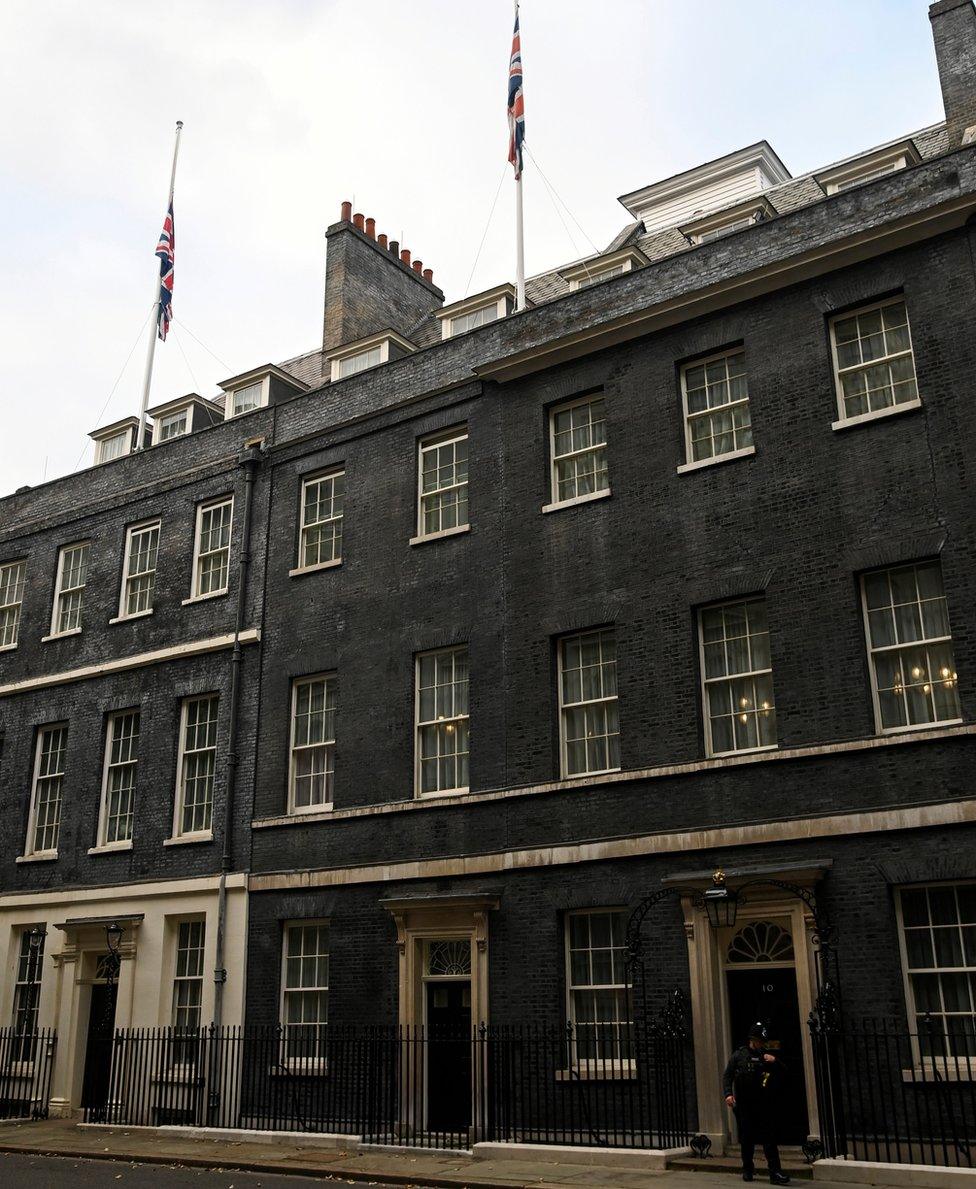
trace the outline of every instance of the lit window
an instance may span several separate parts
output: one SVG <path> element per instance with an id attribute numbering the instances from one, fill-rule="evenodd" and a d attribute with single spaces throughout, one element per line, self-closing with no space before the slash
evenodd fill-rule
<path id="1" fill-rule="evenodd" d="M 83 595 L 87 580 L 89 545 L 85 542 L 62 547 L 59 557 L 55 599 L 51 630 L 52 636 L 81 630 Z"/>
<path id="2" fill-rule="evenodd" d="M 344 500 L 344 471 L 337 471 L 329 474 L 304 480 L 302 484 L 301 527 L 301 550 L 300 567 L 306 568 L 337 561 L 341 558 L 342 544 Z"/>
<path id="3" fill-rule="evenodd" d="M 197 509 L 197 519 L 192 597 L 224 593 L 228 586 L 231 529 L 233 509 L 233 498 L 227 498 L 214 503 L 199 505 Z"/>
<path id="4" fill-rule="evenodd" d="M 567 913 L 566 926 L 568 1016 L 573 1026 L 574 1064 L 629 1061 L 633 1057 L 630 1040 L 630 1008 L 626 966 L 627 953 L 626 940 L 627 913 L 623 910 L 599 909 Z"/>
<path id="5" fill-rule="evenodd" d="M 499 318 L 498 301 L 480 308 L 454 317 L 450 319 L 450 336 L 452 337 L 495 321 Z"/>
<path id="6" fill-rule="evenodd" d="M 894 731 L 961 719 L 951 633 L 940 564 L 933 561 L 869 573 L 862 578 L 864 610 L 873 677 L 878 728 L 883 731 Z"/>
<path id="7" fill-rule="evenodd" d="M 152 610 L 160 528 L 160 521 L 154 523 L 130 527 L 127 533 L 119 616 L 124 617 L 140 614 Z"/>
<path id="8" fill-rule="evenodd" d="M 140 711 L 127 710 L 111 715 L 107 726 L 99 842 L 102 845 L 132 840 L 133 819 L 140 727 Z"/>
<path id="9" fill-rule="evenodd" d="M 469 686 L 468 653 L 466 647 L 455 647 L 418 655 L 416 665 L 417 790 L 419 795 L 467 791 L 469 784 Z"/>
<path id="10" fill-rule="evenodd" d="M 322 807 L 332 802 L 335 755 L 335 725 L 337 702 L 337 683 L 335 675 L 298 679 L 293 684 L 292 699 L 290 795 L 290 810 L 294 812 Z"/>
<path id="11" fill-rule="evenodd" d="M 956 1057 L 972 1059 L 976 1056 L 976 882 L 900 888 L 898 892 L 902 930 L 903 955 L 907 984 L 909 1017 L 916 1026 L 921 1057 Z"/>
<path id="12" fill-rule="evenodd" d="M 54 725 L 41 728 L 38 732 L 32 790 L 30 822 L 28 833 L 27 854 L 55 853 L 58 846 L 66 755 L 67 725 Z"/>
<path id="13" fill-rule="evenodd" d="M 700 612 L 700 631 L 706 748 L 709 756 L 776 746 L 776 720 L 765 600 L 754 599 L 705 608 Z"/>
<path id="14" fill-rule="evenodd" d="M 21 612 L 25 584 L 26 562 L 18 561 L 0 565 L 0 649 L 16 647 L 18 641 Z"/>
<path id="15" fill-rule="evenodd" d="M 162 442 L 188 433 L 189 409 L 183 409 L 172 413 L 163 415 L 157 418 L 157 441 Z"/>
<path id="16" fill-rule="evenodd" d="M 291 1061 L 316 1060 L 324 1056 L 325 1029 L 328 1022 L 329 980 L 329 926 L 327 922 L 286 923 L 284 931 L 282 982 L 282 1019 L 286 1059 Z"/>
<path id="17" fill-rule="evenodd" d="M 599 493 L 610 492 L 606 442 L 606 410 L 603 396 L 581 400 L 553 409 L 550 418 L 551 442 L 551 497 L 553 503 L 561 503 Z"/>
<path id="18" fill-rule="evenodd" d="M 183 921 L 178 924 L 173 989 L 172 1024 L 174 1028 L 184 1032 L 196 1031 L 201 1025 L 204 972 L 205 921 Z"/>
<path id="19" fill-rule="evenodd" d="M 559 693 L 562 761 L 563 777 L 612 771 L 620 768 L 618 705 L 615 636 L 612 628 L 570 635 L 559 641 Z"/>
<path id="20" fill-rule="evenodd" d="M 36 944 L 32 944 L 32 929 L 23 929 L 20 934 L 13 1001 L 13 1028 L 15 1033 L 12 1045 L 6 1054 L 9 1062 L 24 1062 L 33 1060 L 38 1022 L 45 938 L 43 933 L 35 937 Z"/>
<path id="21" fill-rule="evenodd" d="M 842 420 L 865 416 L 917 400 L 918 395 L 912 345 L 905 301 L 899 298 L 833 319 L 831 325 L 836 385 L 839 413 Z"/>
<path id="22" fill-rule="evenodd" d="M 346 378 L 381 363 L 383 354 L 382 347 L 378 345 L 360 353 L 338 360 L 338 379 Z"/>
<path id="23" fill-rule="evenodd" d="M 120 457 L 128 453 L 130 448 L 132 435 L 129 428 L 117 434 L 96 441 L 96 464 L 104 463 Z"/>
<path id="24" fill-rule="evenodd" d="M 456 431 L 450 435 L 421 442 L 419 448 L 419 537 L 429 536 L 468 524 L 468 434 L 464 431 Z"/>
<path id="25" fill-rule="evenodd" d="M 185 699 L 182 706 L 180 751 L 175 834 L 179 836 L 209 832 L 212 827 L 217 741 L 217 727 L 219 700 L 216 695 Z"/>
<path id="26" fill-rule="evenodd" d="M 738 350 L 686 365 L 680 370 L 685 412 L 687 462 L 692 462 L 721 457 L 749 447 L 753 443 L 744 351 Z"/>
<path id="27" fill-rule="evenodd" d="M 265 380 L 261 380 L 236 390 L 229 394 L 230 409 L 229 416 L 234 417 L 260 407 L 264 402 Z"/>

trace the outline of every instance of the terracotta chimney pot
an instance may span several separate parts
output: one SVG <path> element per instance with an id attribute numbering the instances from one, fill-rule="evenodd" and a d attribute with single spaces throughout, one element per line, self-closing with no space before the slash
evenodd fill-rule
<path id="1" fill-rule="evenodd" d="M 365 221 L 365 233 L 370 238 L 375 239 L 376 235 L 375 230 L 375 219 L 369 216 Z"/>
<path id="2" fill-rule="evenodd" d="M 384 233 L 379 233 L 378 240 L 379 246 L 385 249 L 388 247 L 387 235 Z"/>
<path id="3" fill-rule="evenodd" d="M 400 261 L 409 266 L 411 262 L 411 253 L 409 249 L 402 249 L 400 253 Z"/>
<path id="4" fill-rule="evenodd" d="M 425 280 L 432 283 L 433 276 L 433 272 L 431 268 L 427 268 L 423 270 L 422 276 Z"/>
<path id="5" fill-rule="evenodd" d="M 356 212 L 353 217 L 353 224 L 358 230 L 363 231 L 364 229 L 364 214 Z"/>
<path id="6" fill-rule="evenodd" d="M 418 259 L 413 261 L 412 266 L 413 271 L 417 272 L 418 274 L 422 273 L 423 267 L 421 260 Z"/>
<path id="7" fill-rule="evenodd" d="M 351 221 L 352 215 L 352 205 L 350 201 L 344 201 L 341 205 L 341 221 Z"/>

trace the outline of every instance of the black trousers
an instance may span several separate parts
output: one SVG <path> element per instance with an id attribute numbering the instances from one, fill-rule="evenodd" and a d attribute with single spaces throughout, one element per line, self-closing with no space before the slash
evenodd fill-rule
<path id="1" fill-rule="evenodd" d="M 768 1121 L 760 1115 L 745 1111 L 739 1110 L 737 1116 L 743 1171 L 754 1171 L 754 1154 L 757 1143 L 761 1144 L 770 1174 L 781 1171 L 781 1162 L 777 1144 L 773 1138 Z"/>

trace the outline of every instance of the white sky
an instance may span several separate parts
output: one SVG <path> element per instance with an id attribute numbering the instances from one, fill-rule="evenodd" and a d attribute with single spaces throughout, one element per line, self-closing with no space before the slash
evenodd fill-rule
<path id="1" fill-rule="evenodd" d="M 213 396 L 219 379 L 314 348 L 320 337 L 325 230 L 346 197 L 430 267 L 449 300 L 462 298 L 506 158 L 505 94 L 513 8 L 510 0 L 271 0 L 2 0 L 0 16 L 0 353 L 4 375 L 0 429 L 0 494 L 71 471 L 92 460 L 88 430 L 138 411 L 145 347 L 142 335 L 108 407 L 103 407 L 153 301 L 154 249 L 163 216 L 175 119 L 185 120 L 176 191 L 176 334 L 158 348 L 151 404 L 194 390 Z M 588 235 L 602 248 L 628 219 L 615 196 L 765 137 L 796 174 L 942 119 L 941 99 L 924 0 L 522 0 L 522 30 L 528 148 Z M 527 271 L 539 272 L 592 250 L 570 219 L 571 241 L 530 159 L 525 184 Z M 507 173 L 471 291 L 513 278 L 513 186 Z"/>

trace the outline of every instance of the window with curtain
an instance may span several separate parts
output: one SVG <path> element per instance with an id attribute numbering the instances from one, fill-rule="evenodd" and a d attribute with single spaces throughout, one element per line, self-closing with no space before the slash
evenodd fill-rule
<path id="1" fill-rule="evenodd" d="M 686 459 L 688 463 L 726 456 L 751 446 L 753 442 L 744 350 L 736 350 L 684 365 L 680 372 L 685 412 L 686 444 Z"/>
<path id="2" fill-rule="evenodd" d="M 466 431 L 458 430 L 449 435 L 422 441 L 419 446 L 419 516 L 418 535 L 422 537 L 432 535 L 468 524 L 468 436 Z"/>
<path id="3" fill-rule="evenodd" d="M 607 452 L 606 404 L 602 395 L 576 401 L 554 408 L 550 415 L 551 457 L 551 500 L 555 504 L 610 491 Z"/>
<path id="4" fill-rule="evenodd" d="M 335 756 L 335 726 L 337 703 L 337 680 L 334 674 L 297 679 L 293 682 L 292 698 L 290 808 L 295 813 L 320 807 L 332 802 Z"/>
<path id="5" fill-rule="evenodd" d="M 566 919 L 568 1013 L 573 1029 L 576 1063 L 622 1062 L 632 1058 L 630 1031 L 630 1007 L 626 965 L 626 909 L 594 909 L 570 912 Z"/>
<path id="6" fill-rule="evenodd" d="M 708 755 L 718 755 L 775 746 L 777 741 L 775 706 L 765 599 L 755 598 L 706 607 L 700 611 L 700 638 L 705 728 Z"/>
<path id="7" fill-rule="evenodd" d="M 419 795 L 467 791 L 469 784 L 469 694 L 468 651 L 466 645 L 420 654 L 416 662 L 416 709 L 417 791 Z"/>
<path id="8" fill-rule="evenodd" d="M 917 399 L 918 394 L 912 345 L 906 305 L 904 298 L 895 298 L 834 318 L 831 323 L 839 417 L 845 419 L 877 413 Z"/>
<path id="9" fill-rule="evenodd" d="M 620 768 L 620 745 L 615 634 L 612 627 L 565 636 L 559 642 L 559 695 L 563 777 L 611 771 Z"/>

